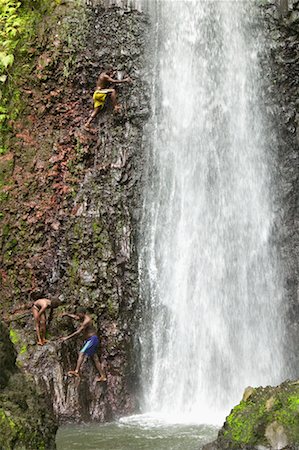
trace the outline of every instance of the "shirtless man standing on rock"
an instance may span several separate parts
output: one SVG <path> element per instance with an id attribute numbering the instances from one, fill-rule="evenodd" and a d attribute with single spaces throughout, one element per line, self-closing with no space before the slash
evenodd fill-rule
<path id="1" fill-rule="evenodd" d="M 28 302 L 18 306 L 12 310 L 9 316 L 5 318 L 5 321 L 9 322 L 13 321 L 16 314 L 27 314 L 31 311 L 34 318 L 37 337 L 37 344 L 42 346 L 48 342 L 46 339 L 46 333 L 47 321 L 46 312 L 49 310 L 48 324 L 52 321 L 53 310 L 61 305 L 61 302 L 55 297 L 50 298 L 40 298 L 32 303 L 33 302 Z"/>
<path id="2" fill-rule="evenodd" d="M 41 298 L 35 301 L 32 305 L 32 312 L 35 322 L 37 336 L 38 340 L 37 344 L 42 346 L 48 342 L 46 339 L 46 310 L 50 309 L 51 318 L 48 320 L 51 321 L 52 315 L 51 316 L 52 311 L 60 305 L 60 301 L 56 299 Z"/>
<path id="3" fill-rule="evenodd" d="M 116 96 L 116 90 L 113 88 L 109 88 L 109 84 L 115 84 L 128 83 L 132 81 L 130 77 L 120 80 L 112 78 L 116 72 L 113 68 L 109 66 L 105 71 L 101 72 L 98 78 L 95 91 L 93 95 L 94 106 L 94 110 L 84 126 L 85 130 L 90 132 L 95 131 L 89 126 L 93 120 L 104 107 L 106 101 L 107 95 L 110 95 L 112 102 L 114 112 L 118 113 L 122 107 L 117 103 Z"/>
<path id="4" fill-rule="evenodd" d="M 106 381 L 107 379 L 101 363 L 97 354 L 96 353 L 98 349 L 99 345 L 99 339 L 96 333 L 95 327 L 93 326 L 91 317 L 86 314 L 86 310 L 82 307 L 78 307 L 76 313 L 77 314 L 63 313 L 61 317 L 67 316 L 75 320 L 81 320 L 82 322 L 79 328 L 73 333 L 68 336 L 60 338 L 63 342 L 81 333 L 83 333 L 85 340 L 84 344 L 79 354 L 75 371 L 69 371 L 67 375 L 80 378 L 80 369 L 83 363 L 87 357 L 91 357 L 100 375 L 96 379 L 96 381 L 101 382 Z"/>

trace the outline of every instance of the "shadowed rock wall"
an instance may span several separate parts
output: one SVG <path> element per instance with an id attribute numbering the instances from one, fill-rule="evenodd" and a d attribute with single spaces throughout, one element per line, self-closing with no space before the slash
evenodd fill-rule
<path id="1" fill-rule="evenodd" d="M 32 381 L 28 380 L 24 376 L 16 366 L 16 352 L 9 338 L 9 333 L 7 328 L 0 321 L 0 334 L 1 338 L 0 343 L 0 450 L 20 449 L 25 448 L 29 450 L 44 449 L 48 450 L 55 449 L 55 436 L 57 428 L 53 413 L 40 394 L 36 390 Z"/>
<path id="2" fill-rule="evenodd" d="M 265 62 L 264 71 L 269 87 L 264 99 L 269 104 L 269 115 L 274 127 L 275 138 L 273 144 L 276 162 L 275 186 L 272 188 L 276 190 L 276 230 L 277 239 L 276 243 L 283 266 L 284 296 L 287 309 L 286 335 L 288 336 L 285 352 L 288 371 L 291 377 L 299 377 L 299 357 L 298 353 L 299 341 L 299 327 L 298 268 L 299 242 L 298 228 L 299 218 L 298 214 L 299 134 L 298 94 L 299 90 L 299 55 L 298 51 L 299 39 L 299 1 L 295 0 L 292 4 L 292 8 L 284 19 L 280 16 L 276 2 L 271 2 L 263 7 L 264 17 L 264 24 L 266 28 L 269 59 Z"/>

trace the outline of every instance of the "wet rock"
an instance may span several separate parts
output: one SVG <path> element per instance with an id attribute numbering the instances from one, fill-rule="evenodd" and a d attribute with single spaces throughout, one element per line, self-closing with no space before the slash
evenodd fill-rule
<path id="1" fill-rule="evenodd" d="M 31 450 L 42 448 L 49 450 L 55 449 L 55 438 L 57 427 L 53 412 L 50 405 L 46 403 L 41 393 L 37 391 L 32 381 L 26 378 L 16 366 L 16 352 L 9 338 L 8 330 L 0 321 L 0 334 L 1 338 L 0 343 L 0 449 L 9 450 L 20 448 Z"/>
<path id="2" fill-rule="evenodd" d="M 269 398 L 266 402 L 266 410 L 269 411 L 275 406 L 275 397 L 273 396 Z"/>
<path id="3" fill-rule="evenodd" d="M 202 450 L 219 450 L 219 448 L 216 441 L 211 443 L 210 443 L 203 446 Z"/>
<path id="4" fill-rule="evenodd" d="M 247 401 L 242 400 L 230 413 L 219 433 L 216 441 L 203 447 L 203 450 L 263 450 L 267 449 L 276 450 L 295 450 L 299 445 L 299 384 L 296 382 L 287 381 L 276 387 L 256 388 Z"/>
<path id="5" fill-rule="evenodd" d="M 246 402 L 252 395 L 254 392 L 254 388 L 253 388 L 249 386 L 249 387 L 246 388 L 243 394 L 243 396 L 242 400 Z"/>
<path id="6" fill-rule="evenodd" d="M 0 358 L 1 366 L 0 375 L 0 388 L 2 389 L 7 386 L 8 381 L 12 373 L 16 371 L 15 361 L 16 359 L 16 352 L 10 340 L 8 335 L 8 331 L 4 325 L 0 321 L 0 333 L 1 337 L 0 344 Z"/>
<path id="7" fill-rule="evenodd" d="M 276 238 L 273 243 L 278 251 L 284 277 L 283 296 L 286 307 L 286 319 L 287 341 L 285 345 L 286 351 L 286 366 L 289 370 L 288 376 L 297 372 L 299 365 L 299 356 L 298 352 L 299 340 L 299 319 L 298 284 L 299 235 L 296 224 L 298 223 L 298 176 L 299 158 L 298 117 L 299 72 L 298 68 L 299 48 L 298 28 L 299 6 L 298 1 L 290 2 L 290 12 L 284 19 L 276 15 L 277 7 L 276 3 L 271 1 L 261 6 L 262 16 L 261 24 L 264 28 L 266 38 L 264 56 L 261 62 L 266 84 L 270 87 L 265 99 L 268 105 L 269 123 L 273 123 L 273 145 L 275 164 L 276 169 L 273 178 L 276 186 L 275 193 L 276 214 L 275 223 L 275 232 Z"/>
<path id="8" fill-rule="evenodd" d="M 275 449 L 280 450 L 284 448 L 289 444 L 288 439 L 284 429 L 283 425 L 278 423 L 279 422 L 274 421 L 268 425 L 265 431 L 265 436 L 270 445 Z"/>
<path id="9" fill-rule="evenodd" d="M 298 25 L 299 21 L 299 11 L 297 10 L 293 10 L 290 15 L 286 20 L 287 25 L 290 26 L 297 23 Z"/>

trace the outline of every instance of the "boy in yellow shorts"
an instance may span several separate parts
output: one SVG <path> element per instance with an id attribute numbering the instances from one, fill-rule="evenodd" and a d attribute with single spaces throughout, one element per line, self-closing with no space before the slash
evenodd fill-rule
<path id="1" fill-rule="evenodd" d="M 90 125 L 93 120 L 104 107 L 106 101 L 107 95 L 110 95 L 113 107 L 116 113 L 120 111 L 121 106 L 117 102 L 115 89 L 111 88 L 107 88 L 111 83 L 116 84 L 127 83 L 131 82 L 130 76 L 122 80 L 113 79 L 112 77 L 116 74 L 112 67 L 109 67 L 108 69 L 100 73 L 97 82 L 95 91 L 93 95 L 94 109 L 91 115 L 85 124 L 84 129 L 88 131 L 92 131 Z"/>

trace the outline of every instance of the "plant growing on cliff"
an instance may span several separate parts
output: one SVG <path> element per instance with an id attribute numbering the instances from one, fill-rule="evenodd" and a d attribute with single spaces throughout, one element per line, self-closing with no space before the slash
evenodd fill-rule
<path id="1" fill-rule="evenodd" d="M 46 12 L 52 2 L 43 0 L 0 0 L 0 125 L 2 133 L 7 130 L 8 119 L 15 119 L 20 110 L 21 95 L 17 87 L 17 81 L 19 77 L 23 76 L 30 67 L 28 64 L 28 59 L 30 55 L 30 47 L 36 35 L 36 25 L 42 14 Z M 4 145 L 2 141 L 1 148 L 3 154 Z"/>

